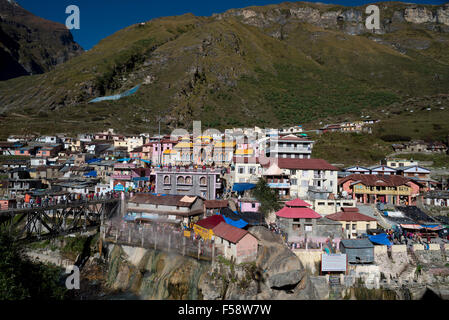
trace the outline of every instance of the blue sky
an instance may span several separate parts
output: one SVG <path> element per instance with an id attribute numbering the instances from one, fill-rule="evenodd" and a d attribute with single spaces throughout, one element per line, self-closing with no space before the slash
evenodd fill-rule
<path id="1" fill-rule="evenodd" d="M 22 7 L 36 15 L 46 19 L 59 22 L 64 24 L 68 16 L 65 12 L 68 5 L 77 5 L 80 9 L 80 30 L 72 30 L 75 40 L 85 49 L 90 49 L 102 39 L 129 25 L 159 17 L 179 15 L 186 13 L 192 13 L 198 16 L 209 16 L 215 13 L 220 13 L 232 8 L 241 8 L 254 5 L 264 5 L 285 2 L 274 0 L 228 0 L 224 1 L 208 0 L 138 0 L 46 0 L 42 1 L 30 0 L 16 0 Z M 319 2 L 338 4 L 350 6 L 355 5 L 362 5 L 375 2 L 358 0 L 344 1 L 340 0 L 329 1 L 323 0 Z M 408 1 L 413 3 L 440 4 L 447 2 L 442 0 L 422 0 L 418 1 Z"/>

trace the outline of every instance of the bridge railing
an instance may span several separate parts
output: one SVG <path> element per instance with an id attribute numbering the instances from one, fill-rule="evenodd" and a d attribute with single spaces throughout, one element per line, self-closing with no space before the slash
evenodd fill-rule
<path id="1" fill-rule="evenodd" d="M 154 249 L 169 252 L 176 252 L 185 255 L 194 257 L 205 260 L 212 260 L 214 252 L 217 253 L 216 249 L 211 241 L 205 241 L 201 239 L 195 239 L 192 237 L 185 237 L 182 231 L 176 228 L 170 228 L 158 226 L 143 226 L 131 223 L 127 223 L 118 225 L 105 224 L 104 235 L 105 241 L 120 244 L 140 247 L 150 249 Z"/>

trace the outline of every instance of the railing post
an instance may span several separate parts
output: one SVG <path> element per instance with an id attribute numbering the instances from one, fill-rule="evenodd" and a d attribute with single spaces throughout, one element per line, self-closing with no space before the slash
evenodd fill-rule
<path id="1" fill-rule="evenodd" d="M 168 249 L 170 252 L 171 246 L 171 233 L 169 233 L 168 238 Z"/>
<path id="2" fill-rule="evenodd" d="M 183 234 L 183 242 L 182 255 L 185 256 L 186 246 L 186 238 Z"/>
<path id="3" fill-rule="evenodd" d="M 155 230 L 154 233 L 154 250 L 158 249 L 157 248 L 157 229 L 155 225 L 154 230 Z"/>

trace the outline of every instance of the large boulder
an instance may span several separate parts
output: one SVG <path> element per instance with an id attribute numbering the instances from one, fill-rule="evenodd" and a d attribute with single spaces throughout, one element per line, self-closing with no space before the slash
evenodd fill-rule
<path id="1" fill-rule="evenodd" d="M 293 288 L 302 280 L 305 275 L 304 267 L 298 258 L 283 242 L 279 235 L 273 233 L 263 227 L 252 227 L 249 231 L 259 239 L 259 243 L 261 246 L 256 263 L 258 267 L 262 272 L 262 276 L 268 286 L 274 289 Z"/>

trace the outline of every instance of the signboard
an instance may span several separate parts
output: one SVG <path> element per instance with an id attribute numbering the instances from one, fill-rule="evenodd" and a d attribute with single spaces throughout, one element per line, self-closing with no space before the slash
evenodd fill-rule
<path id="1" fill-rule="evenodd" d="M 321 271 L 326 272 L 346 272 L 347 263 L 347 259 L 346 254 L 322 254 L 322 266 Z"/>
<path id="2" fill-rule="evenodd" d="M 118 184 L 114 186 L 114 190 L 117 191 L 125 191 L 125 187 L 120 183 L 118 183 Z"/>
<path id="3" fill-rule="evenodd" d="M 184 234 L 185 237 L 190 237 L 191 236 L 191 232 L 190 231 L 186 231 L 185 229 Z"/>

